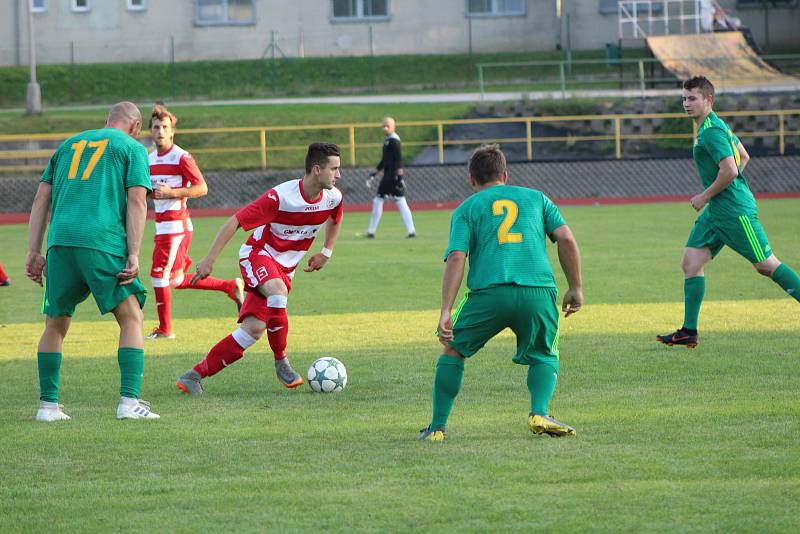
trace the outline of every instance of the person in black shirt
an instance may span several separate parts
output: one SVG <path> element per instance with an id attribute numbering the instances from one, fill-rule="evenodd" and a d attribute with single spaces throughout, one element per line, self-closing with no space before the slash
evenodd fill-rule
<path id="1" fill-rule="evenodd" d="M 368 239 L 374 237 L 382 215 L 384 199 L 390 196 L 395 202 L 406 227 L 408 238 L 414 238 L 416 234 L 411 211 L 405 197 L 406 188 L 403 178 L 403 169 L 400 137 L 396 134 L 396 124 L 394 118 L 386 117 L 383 122 L 383 130 L 386 135 L 382 150 L 382 158 L 377 167 L 375 172 L 371 173 L 366 186 L 371 186 L 378 172 L 383 170 L 383 176 L 379 184 L 373 204 L 367 235 Z"/>

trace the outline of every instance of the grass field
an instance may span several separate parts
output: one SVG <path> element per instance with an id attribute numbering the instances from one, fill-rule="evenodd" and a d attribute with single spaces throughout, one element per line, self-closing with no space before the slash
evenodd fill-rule
<path id="1" fill-rule="evenodd" d="M 577 438 L 551 439 L 531 435 L 525 423 L 529 405 L 524 369 L 511 363 L 513 337 L 503 333 L 467 364 L 464 385 L 448 427 L 449 441 L 440 447 L 415 442 L 416 432 L 430 420 L 430 388 L 439 347 L 434 335 L 449 213 L 415 212 L 419 239 L 406 241 L 397 212 L 387 212 L 375 241 L 356 237 L 366 227 L 366 214 L 348 214 L 332 262 L 319 274 L 298 273 L 290 302 L 289 356 L 299 370 L 324 354 L 340 358 L 348 368 L 351 382 L 343 393 L 331 396 L 282 389 L 276 380 L 266 342 L 259 342 L 239 363 L 207 381 L 207 396 L 186 399 L 174 387 L 174 378 L 204 356 L 210 346 L 234 328 L 234 306 L 224 297 L 197 291 L 177 293 L 173 303 L 177 341 L 148 343 L 143 393 L 163 419 L 151 423 L 115 421 L 118 377 L 113 319 L 99 317 L 92 301 L 80 307 L 64 349 L 62 400 L 73 421 L 54 424 L 34 423 L 37 395 L 35 346 L 43 324 L 38 312 L 42 291 L 21 276 L 26 243 L 23 226 L 1 226 L 2 259 L 14 285 L 0 289 L 0 512 L 3 532 L 84 531 L 411 531 L 650 531 L 787 532 L 800 530 L 800 410 L 797 391 L 797 303 L 728 250 L 707 267 L 707 296 L 701 319 L 701 345 L 692 351 L 656 345 L 654 335 L 678 327 L 682 318 L 681 250 L 694 216 L 687 204 L 562 209 L 582 246 L 586 307 L 561 325 L 561 377 L 551 408 L 554 415 L 578 428 Z M 762 201 L 760 212 L 776 254 L 787 263 L 800 268 L 798 200 Z M 197 261 L 204 255 L 221 219 L 197 219 L 193 255 Z M 238 235 L 218 263 L 217 275 L 234 276 Z M 146 304 L 146 328 L 155 325 L 152 299 Z M 150 238 L 147 234 L 142 264 L 149 267 Z"/>

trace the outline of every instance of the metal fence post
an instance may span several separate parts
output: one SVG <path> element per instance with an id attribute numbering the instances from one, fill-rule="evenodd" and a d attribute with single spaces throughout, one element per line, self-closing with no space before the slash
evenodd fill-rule
<path id="1" fill-rule="evenodd" d="M 566 98 L 566 91 L 565 68 L 564 63 L 563 61 L 559 63 L 560 84 L 561 88 L 562 98 Z"/>
<path id="2" fill-rule="evenodd" d="M 477 66 L 478 70 L 478 79 L 480 95 L 480 99 L 484 101 L 484 83 L 483 70 L 483 66 L 482 64 L 478 64 Z"/>
<path id="3" fill-rule="evenodd" d="M 356 167 L 356 157 L 355 134 L 355 126 L 348 126 L 349 135 L 350 155 L 350 163 L 351 167 Z"/>
<path id="4" fill-rule="evenodd" d="M 444 164 L 444 148 L 443 129 L 443 125 L 441 122 L 437 124 L 438 146 L 439 164 Z"/>
<path id="5" fill-rule="evenodd" d="M 175 40 L 174 36 L 170 36 L 170 42 L 171 56 L 170 60 L 171 86 L 171 94 L 173 101 L 176 97 L 176 72 L 175 49 Z"/>
<path id="6" fill-rule="evenodd" d="M 533 149 L 532 126 L 532 120 L 527 118 L 526 123 L 526 133 L 527 155 L 527 160 L 530 161 L 533 159 Z"/>
<path id="7" fill-rule="evenodd" d="M 784 155 L 785 149 L 785 127 L 784 123 L 785 119 L 784 114 L 782 111 L 778 113 L 779 121 L 779 151 L 780 155 Z"/>
<path id="8" fill-rule="evenodd" d="M 261 129 L 260 132 L 261 161 L 261 167 L 264 171 L 267 167 L 267 156 L 266 133 L 266 129 Z"/>
<path id="9" fill-rule="evenodd" d="M 639 82 L 641 93 L 644 98 L 645 95 L 645 81 L 644 64 L 643 60 L 638 60 L 639 74 Z"/>
<path id="10" fill-rule="evenodd" d="M 615 159 L 621 159 L 621 120 L 619 116 L 614 116 L 615 128 Z"/>

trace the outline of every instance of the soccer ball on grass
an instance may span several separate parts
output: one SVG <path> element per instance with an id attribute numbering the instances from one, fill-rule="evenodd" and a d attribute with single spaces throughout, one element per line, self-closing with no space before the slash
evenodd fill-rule
<path id="1" fill-rule="evenodd" d="M 329 393 L 338 392 L 344 389 L 347 383 L 347 372 L 344 366 L 338 359 L 330 357 L 325 357 L 317 359 L 309 368 L 307 375 L 309 385 L 313 391 L 321 393 Z"/>

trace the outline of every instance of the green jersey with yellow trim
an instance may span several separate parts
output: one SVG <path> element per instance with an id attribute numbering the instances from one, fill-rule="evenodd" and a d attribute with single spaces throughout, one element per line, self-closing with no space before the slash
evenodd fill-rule
<path id="1" fill-rule="evenodd" d="M 474 291 L 497 285 L 508 284 L 536 287 L 556 287 L 552 269 L 546 250 L 546 237 L 552 239 L 552 232 L 565 223 L 556 206 L 540 191 L 519 186 L 497 185 L 473 194 L 458 207 L 452 215 L 449 244 L 444 256 L 445 261 L 452 251 L 461 251 L 467 253 L 469 259 L 468 288 Z"/>
<path id="2" fill-rule="evenodd" d="M 52 184 L 51 220 L 48 234 L 47 249 L 56 245 L 96 249 L 116 256 L 127 256 L 127 236 L 126 225 L 128 188 L 138 186 L 151 190 L 147 150 L 137 141 L 117 128 L 104 128 L 83 132 L 65 141 L 54 153 L 41 177 L 41 181 Z"/>
<path id="3" fill-rule="evenodd" d="M 703 188 L 707 188 L 716 180 L 719 170 L 719 162 L 728 157 L 734 157 L 737 168 L 741 167 L 741 158 L 737 147 L 739 140 L 725 122 L 712 111 L 700 126 L 697 133 L 697 140 L 693 148 L 693 156 Z M 757 204 L 745 178 L 740 169 L 737 177 L 722 191 L 710 199 L 708 206 L 709 213 L 712 219 L 732 217 L 757 213 Z"/>

